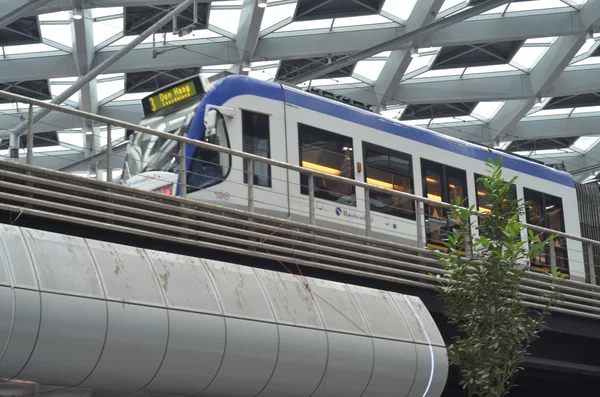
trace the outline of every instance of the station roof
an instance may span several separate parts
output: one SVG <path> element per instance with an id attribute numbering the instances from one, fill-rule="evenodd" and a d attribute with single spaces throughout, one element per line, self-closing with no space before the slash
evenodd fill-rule
<path id="1" fill-rule="evenodd" d="M 508 2 L 470 18 L 319 75 L 319 68 L 483 3 L 478 0 L 267 0 L 267 8 L 257 7 L 257 0 L 198 0 L 196 13 L 193 6 L 118 61 L 90 84 L 64 103 L 69 106 L 136 123 L 143 116 L 139 100 L 155 89 L 200 71 L 210 77 L 222 72 L 245 73 L 256 78 L 333 91 L 374 106 L 382 115 L 464 139 L 511 151 L 569 171 L 581 180 L 600 168 L 600 33 L 600 0 L 537 0 Z M 50 101 L 170 11 L 180 0 L 50 0 L 6 25 L 0 18 L 0 89 Z M 45 166 L 44 157 L 55 156 L 47 165 L 57 169 L 81 155 L 91 143 L 85 132 L 91 128 L 68 116 L 52 113 L 36 125 L 36 161 Z M 0 100 L 0 128 L 10 130 L 27 118 L 27 106 Z M 0 3 L 0 17 L 30 5 L 31 0 L 15 0 Z M 103 128 L 92 127 L 101 140 L 96 140 L 96 151 L 107 143 Z M 124 139 L 125 131 L 113 131 L 113 139 Z M 241 71 L 246 61 L 252 71 Z M 7 147 L 0 147 L 1 156 Z"/>

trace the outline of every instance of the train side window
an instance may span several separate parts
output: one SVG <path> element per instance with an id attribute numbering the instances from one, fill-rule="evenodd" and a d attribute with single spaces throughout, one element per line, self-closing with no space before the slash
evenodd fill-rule
<path id="1" fill-rule="evenodd" d="M 372 185 L 386 188 L 408 193 L 414 193 L 414 184 L 412 160 L 411 155 L 395 151 L 365 142 L 363 142 L 365 177 L 367 183 Z M 387 214 L 411 219 L 415 219 L 414 200 L 370 190 L 370 210 Z"/>
<path id="2" fill-rule="evenodd" d="M 187 179 L 187 189 L 188 193 L 213 186 L 221 182 L 226 179 L 229 173 L 231 165 L 231 155 L 218 152 L 208 149 L 197 147 L 188 170 Z M 207 142 L 228 148 L 230 148 L 230 144 L 226 126 L 222 115 L 218 115 L 215 134 L 205 139 Z"/>
<path id="3" fill-rule="evenodd" d="M 489 201 L 488 196 L 491 192 L 479 179 L 484 176 L 475 173 L 476 195 L 476 202 L 478 211 L 487 214 L 491 213 Z M 515 201 L 517 200 L 517 195 L 516 186 L 513 184 L 511 184 L 510 189 L 508 193 L 508 200 Z M 484 236 L 485 234 L 483 230 L 479 229 L 479 235 Z M 481 224 L 481 217 L 478 217 L 479 226 Z"/>
<path id="4" fill-rule="evenodd" d="M 526 217 L 527 223 L 562 232 L 565 232 L 564 214 L 563 209 L 562 199 L 558 197 L 526 188 L 524 188 L 524 200 L 529 203 L 526 209 Z M 558 237 L 554 242 L 557 268 L 560 274 L 567 276 L 569 273 L 568 254 L 566 244 L 566 239 L 562 237 Z M 531 265 L 534 270 L 546 273 L 550 271 L 550 253 L 548 245 L 545 252 L 534 259 Z M 550 235 L 542 234 L 541 238 L 548 238 Z"/>
<path id="5" fill-rule="evenodd" d="M 421 162 L 423 183 L 423 191 L 424 197 L 436 201 L 454 204 L 457 198 L 465 199 L 464 206 L 468 206 L 467 195 L 466 171 L 448 166 L 428 160 L 422 158 Z M 425 204 L 424 208 L 425 213 L 427 245 L 432 248 L 446 250 L 443 244 L 449 234 L 455 231 L 458 224 L 458 220 L 449 218 L 449 210 L 434 204 Z"/>
<path id="6" fill-rule="evenodd" d="M 270 119 L 268 115 L 242 110 L 242 146 L 244 152 L 253 154 L 264 157 L 270 158 L 270 129 L 269 125 Z M 253 163 L 254 185 L 267 187 L 271 187 L 271 165 L 256 161 Z M 244 183 L 248 183 L 248 159 L 243 159 Z"/>
<path id="7" fill-rule="evenodd" d="M 298 123 L 300 165 L 305 168 L 347 178 L 354 179 L 353 139 L 332 132 L 300 123 Z M 335 181 L 324 178 L 314 177 L 315 197 L 349 205 L 356 206 L 355 189 L 353 185 Z M 300 174 L 301 194 L 308 195 L 308 174 Z"/>

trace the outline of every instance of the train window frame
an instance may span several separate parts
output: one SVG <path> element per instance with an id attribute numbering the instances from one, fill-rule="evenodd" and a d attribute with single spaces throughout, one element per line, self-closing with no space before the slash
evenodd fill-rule
<path id="1" fill-rule="evenodd" d="M 414 171 L 413 156 L 410 154 L 387 148 L 368 142 L 362 140 L 363 161 L 364 177 L 365 183 L 375 186 L 380 186 L 389 188 L 393 190 L 414 194 L 415 190 L 414 184 L 415 176 Z M 387 165 L 383 166 L 379 165 L 380 171 L 409 178 L 409 190 L 404 190 L 394 189 L 396 185 L 392 182 L 378 180 L 381 184 L 372 183 L 369 179 L 369 152 L 382 156 L 388 156 L 388 163 L 391 162 L 389 158 L 394 157 L 408 162 L 408 169 L 405 175 L 400 174 Z M 373 198 L 371 201 L 370 210 L 386 215 L 412 220 L 416 220 L 415 205 L 415 201 L 411 199 L 407 199 L 410 204 L 410 208 L 408 209 L 391 206 L 392 211 L 387 212 L 380 208 L 373 206 Z M 371 191 L 370 194 L 383 195 L 389 197 L 393 196 L 375 191 Z M 383 184 L 388 184 L 393 186 L 383 186 Z"/>
<path id="2" fill-rule="evenodd" d="M 421 159 L 422 196 L 437 201 L 429 196 L 427 176 L 427 172 L 439 174 L 440 194 L 442 196 L 435 195 L 441 203 L 454 204 L 450 202 L 450 187 L 449 178 L 452 177 L 460 180 L 463 186 L 463 201 L 462 206 L 467 208 L 469 204 L 468 196 L 469 192 L 468 183 L 468 174 L 466 170 L 451 166 L 424 158 Z M 441 214 L 435 215 L 429 215 L 429 211 L 431 204 L 424 203 L 424 212 L 426 224 L 426 231 L 425 235 L 426 241 L 426 245 L 432 248 L 447 252 L 447 248 L 443 244 L 443 233 L 448 234 L 452 232 L 452 222 L 456 222 L 449 218 L 449 209 L 439 206 L 434 207 L 439 207 Z M 430 236 L 434 234 L 438 229 L 442 240 L 436 240 Z M 431 231 L 428 231 L 428 222 L 432 223 Z M 440 225 L 445 222 L 446 224 L 433 229 L 436 224 Z"/>
<path id="3" fill-rule="evenodd" d="M 304 145 L 308 144 L 305 139 L 306 135 L 319 136 L 320 141 L 328 143 L 333 143 L 339 146 L 340 156 L 350 156 L 343 159 L 341 168 L 343 168 L 344 163 L 349 161 L 350 165 L 350 175 L 349 179 L 356 180 L 355 168 L 354 145 L 354 141 L 351 137 L 305 123 L 297 122 L 299 163 L 301 167 L 340 176 L 343 172 L 343 169 L 338 170 L 330 167 L 330 164 L 319 164 L 316 160 L 306 161 L 303 152 Z M 328 180 L 326 178 L 314 177 L 314 192 L 315 198 L 334 202 L 350 206 L 356 207 L 356 187 L 351 184 L 344 184 L 340 182 Z M 300 193 L 303 195 L 308 195 L 308 173 L 300 173 Z M 332 192 L 328 186 L 347 188 L 346 192 L 340 190 Z M 323 149 L 314 147 L 314 150 L 324 153 Z M 311 164 L 310 168 L 305 163 Z"/>
<path id="4" fill-rule="evenodd" d="M 271 132 L 270 134 L 271 115 L 246 109 L 241 109 L 242 152 L 252 154 L 271 159 Z M 249 134 L 245 128 L 246 124 L 245 118 L 251 115 L 261 117 L 265 117 L 267 122 L 266 138 L 267 144 L 266 157 L 259 152 L 259 149 L 252 151 L 247 150 L 246 138 L 262 139 L 253 131 L 254 134 Z M 253 185 L 263 187 L 272 188 L 272 172 L 270 164 L 260 162 L 255 160 L 253 164 L 253 171 L 254 175 L 253 180 Z M 248 159 L 243 158 L 243 183 L 248 184 Z M 259 173 L 261 168 L 266 168 L 266 175 L 262 175 Z M 262 181 L 262 177 L 266 177 L 266 181 Z"/>
<path id="5" fill-rule="evenodd" d="M 191 193 L 197 191 L 206 189 L 218 185 L 227 179 L 231 173 L 232 165 L 232 155 L 198 147 L 196 147 L 194 154 L 190 162 L 189 168 L 186 168 L 186 182 L 187 193 Z M 196 186 L 193 180 L 194 176 L 203 175 L 197 172 L 194 172 L 194 167 L 203 161 L 198 158 L 203 154 L 212 154 L 216 153 L 219 157 L 219 167 L 228 169 L 222 176 L 203 176 L 209 180 L 213 178 L 216 182 Z M 227 125 L 223 116 L 219 111 L 216 126 L 216 134 L 210 138 L 204 138 L 206 142 L 213 143 L 219 138 L 219 133 L 222 132 L 226 142 L 225 146 L 220 144 L 218 145 L 231 149 L 231 144 Z M 221 161 L 223 158 L 227 158 L 228 166 L 221 165 Z M 195 117 L 200 117 L 197 113 Z M 218 127 L 222 125 L 222 129 Z M 206 130 L 204 135 L 206 136 Z"/>
<path id="6" fill-rule="evenodd" d="M 534 189 L 524 187 L 523 192 L 523 196 L 526 203 L 531 203 L 537 194 L 541 199 L 540 215 L 538 219 L 542 221 L 534 224 L 540 226 L 545 228 L 565 233 L 566 227 L 563 198 Z M 560 275 L 570 277 L 570 268 L 566 238 L 558 236 L 555 241 L 558 246 L 555 245 L 556 260 L 556 264 Z M 561 230 L 557 230 L 550 227 L 547 211 L 551 207 L 555 207 L 556 205 L 547 206 L 548 201 L 557 200 L 560 204 L 560 216 Z M 546 273 L 550 271 L 550 260 L 549 247 L 544 253 L 544 261 L 537 262 L 533 261 L 531 263 L 532 270 Z M 527 205 L 525 210 L 526 220 L 527 224 L 533 224 L 530 209 L 532 205 Z M 545 233 L 541 234 L 543 239 L 551 237 Z"/>

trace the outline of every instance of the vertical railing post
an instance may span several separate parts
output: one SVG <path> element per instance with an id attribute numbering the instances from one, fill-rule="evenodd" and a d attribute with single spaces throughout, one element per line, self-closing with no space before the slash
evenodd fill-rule
<path id="1" fill-rule="evenodd" d="M 253 167 L 254 169 L 254 163 L 253 159 L 248 159 L 248 165 L 247 169 L 248 177 L 247 175 L 248 193 L 248 210 L 251 212 L 255 211 L 254 210 L 254 172 Z"/>
<path id="2" fill-rule="evenodd" d="M 180 197 L 185 198 L 187 194 L 187 181 L 186 166 L 185 143 L 180 141 L 179 160 L 179 178 L 180 186 L 179 184 Z"/>
<path id="3" fill-rule="evenodd" d="M 365 236 L 369 237 L 371 233 L 371 225 L 370 206 L 371 202 L 370 201 L 370 190 L 369 186 L 364 188 L 365 202 Z"/>
<path id="4" fill-rule="evenodd" d="M 553 275 L 556 271 L 557 266 L 556 253 L 554 242 L 554 240 L 551 240 L 549 244 L 550 256 L 550 268 Z"/>
<path id="5" fill-rule="evenodd" d="M 112 140 L 111 123 L 107 124 L 107 137 L 106 160 L 106 167 L 107 177 L 106 175 L 107 182 L 112 182 L 113 180 L 112 169 Z"/>
<path id="6" fill-rule="evenodd" d="M 31 165 L 33 160 L 33 106 L 31 103 L 29 106 L 28 119 L 27 142 L 27 151 L 26 160 L 27 164 Z"/>
<path id="7" fill-rule="evenodd" d="M 595 261 L 594 252 L 594 246 L 591 244 L 587 244 L 587 245 L 588 267 L 590 279 L 590 284 L 595 285 L 599 285 L 596 281 Z"/>
<path id="8" fill-rule="evenodd" d="M 315 210 L 314 179 L 314 175 L 311 173 L 309 173 L 308 178 L 309 201 L 309 224 L 314 226 L 315 222 Z"/>
<path id="9" fill-rule="evenodd" d="M 416 199 L 414 203 L 415 205 L 416 224 L 417 230 L 417 247 L 422 248 L 425 246 L 424 241 L 424 233 L 423 235 L 425 221 L 424 216 L 424 210 L 423 206 L 421 202 Z"/>

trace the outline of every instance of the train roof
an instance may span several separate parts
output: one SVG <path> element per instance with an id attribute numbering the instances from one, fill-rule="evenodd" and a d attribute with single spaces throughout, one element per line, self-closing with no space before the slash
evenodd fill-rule
<path id="1" fill-rule="evenodd" d="M 447 135 L 421 128 L 404 124 L 399 121 L 386 118 L 380 115 L 280 84 L 255 79 L 242 75 L 232 75 L 223 78 L 215 83 L 203 99 L 200 105 L 200 114 L 204 114 L 204 107 L 209 103 L 219 106 L 232 98 L 243 95 L 253 95 L 275 100 L 281 101 L 358 124 L 462 155 L 477 159 L 486 162 L 490 157 L 495 159 L 502 157 L 506 168 L 574 188 L 575 184 L 573 177 L 568 173 L 503 152 L 464 141 Z M 200 137 L 193 137 L 192 127 L 190 133 L 190 138 L 196 139 Z"/>

